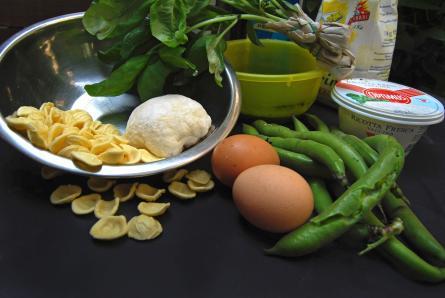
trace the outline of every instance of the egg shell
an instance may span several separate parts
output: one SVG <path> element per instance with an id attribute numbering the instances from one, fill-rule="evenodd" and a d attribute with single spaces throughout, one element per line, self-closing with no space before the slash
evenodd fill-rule
<path id="1" fill-rule="evenodd" d="M 313 195 L 310 187 L 306 180 L 296 172 L 286 167 L 275 165 L 259 165 L 248 169 L 242 172 L 235 181 L 232 190 L 234 202 L 239 211 L 244 218 L 253 225 L 263 230 L 271 232 L 280 233 L 288 232 L 293 230 L 307 221 L 313 212 L 314 206 Z"/>
<path id="2" fill-rule="evenodd" d="M 214 148 L 211 160 L 213 173 L 222 183 L 228 186 L 232 186 L 237 176 L 245 170 L 251 167 L 263 164 L 273 164 L 278 165 L 281 163 L 278 155 L 274 148 L 269 143 L 258 137 L 244 134 L 239 134 L 237 135 L 233 135 L 225 139 Z"/>

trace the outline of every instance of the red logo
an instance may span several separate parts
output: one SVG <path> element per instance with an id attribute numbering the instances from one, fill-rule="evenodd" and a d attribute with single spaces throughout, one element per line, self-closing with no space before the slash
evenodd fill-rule
<path id="1" fill-rule="evenodd" d="M 354 11 L 354 15 L 349 19 L 348 24 L 349 25 L 353 24 L 352 23 L 365 21 L 369 20 L 370 16 L 370 12 L 368 8 L 368 0 L 362 0 L 364 1 L 359 1 L 356 6 Z"/>
<path id="2" fill-rule="evenodd" d="M 374 88 L 370 88 L 363 91 L 365 95 L 371 98 L 377 99 L 379 100 L 393 102 L 391 103 L 410 104 L 411 102 L 411 98 L 398 91 L 393 91 L 384 89 Z"/>

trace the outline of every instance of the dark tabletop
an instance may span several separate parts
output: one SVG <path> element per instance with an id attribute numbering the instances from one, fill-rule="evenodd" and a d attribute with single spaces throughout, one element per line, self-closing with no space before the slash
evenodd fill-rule
<path id="1" fill-rule="evenodd" d="M 86 191 L 85 178 L 68 175 L 49 182 L 40 178 L 40 166 L 16 151 L 9 145 L 0 140 L 0 281 L 0 298 L 21 297 L 256 297 L 398 297 L 445 297 L 445 285 L 429 285 L 413 282 L 399 273 L 375 254 L 357 257 L 357 250 L 335 243 L 315 254 L 297 259 L 284 259 L 264 256 L 262 249 L 273 244 L 277 237 L 257 230 L 240 218 L 232 202 L 230 190 L 218 183 L 212 192 L 200 195 L 195 201 L 183 202 L 166 193 L 160 201 L 172 201 L 172 208 L 160 218 L 165 231 L 157 240 L 142 242 L 126 239 L 109 242 L 97 242 L 87 234 L 95 219 L 92 215 L 82 217 L 74 215 L 68 206 L 56 207 L 49 203 L 49 195 L 54 188 L 63 183 L 79 183 Z M 411 201 L 414 210 L 438 239 L 445 243 L 445 123 L 430 128 L 408 157 L 399 182 Z M 0 0 L 0 41 L 27 25 L 46 18 L 65 13 L 84 10 L 90 1 L 32 0 Z M 137 199 L 124 204 L 119 210 L 129 218 L 136 214 Z M 316 106 L 314 110 L 332 123 L 336 121 L 335 111 Z M 209 155 L 188 167 L 210 169 Z M 138 180 L 157 186 L 164 186 L 159 177 L 149 177 Z"/>
<path id="2" fill-rule="evenodd" d="M 312 255 L 294 259 L 286 259 L 264 256 L 262 249 L 272 245 L 278 237 L 258 231 L 240 218 L 232 202 L 230 190 L 218 183 L 212 192 L 199 195 L 194 201 L 182 202 L 165 193 L 161 201 L 172 201 L 172 208 L 160 218 L 165 233 L 153 241 L 139 242 L 126 238 L 110 242 L 95 241 L 87 233 L 95 220 L 94 216 L 75 216 L 68 206 L 57 207 L 49 204 L 49 194 L 61 183 L 80 183 L 86 192 L 85 178 L 67 175 L 48 182 L 40 178 L 40 166 L 14 150 L 11 146 L 1 141 L 0 176 L 1 201 L 0 228 L 0 297 L 166 297 L 377 297 L 400 297 L 445 297 L 445 285 L 429 285 L 413 282 L 402 275 L 373 253 L 359 258 L 357 250 L 338 244 L 333 244 Z M 405 168 L 400 178 L 400 184 L 412 202 L 412 208 L 437 237 L 445 242 L 445 152 L 444 123 L 430 128 L 408 157 Z M 332 110 L 317 106 L 312 110 L 334 124 L 337 114 Z M 119 211 L 129 218 L 136 214 L 137 199 L 124 204 Z M 209 155 L 188 167 L 210 169 Z M 138 180 L 157 186 L 164 186 L 159 177 L 154 176 Z"/>

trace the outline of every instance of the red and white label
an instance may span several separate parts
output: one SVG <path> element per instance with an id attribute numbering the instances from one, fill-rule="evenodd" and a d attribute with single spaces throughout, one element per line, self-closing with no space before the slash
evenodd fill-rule
<path id="1" fill-rule="evenodd" d="M 410 104 L 411 102 L 411 98 L 404 93 L 399 91 L 394 91 L 386 89 L 374 88 L 368 88 L 363 91 L 364 94 L 369 97 L 380 100 L 387 101 L 395 103 L 404 104 Z"/>
<path id="2" fill-rule="evenodd" d="M 418 121 L 419 116 L 434 121 L 440 121 L 443 119 L 444 107 L 437 99 L 421 91 L 406 86 L 391 82 L 368 79 L 353 78 L 339 81 L 336 85 L 332 94 L 333 99 L 342 106 L 356 110 L 360 110 L 363 112 L 375 114 L 382 113 L 383 117 L 395 117 L 406 119 L 415 116 L 414 121 Z"/>

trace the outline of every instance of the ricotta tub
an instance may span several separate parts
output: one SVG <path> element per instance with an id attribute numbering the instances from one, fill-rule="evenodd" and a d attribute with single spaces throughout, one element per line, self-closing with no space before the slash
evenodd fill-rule
<path id="1" fill-rule="evenodd" d="M 412 148 L 426 131 L 429 125 L 435 124 L 444 120 L 444 108 L 441 102 L 433 97 L 421 91 L 398 84 L 385 81 L 366 79 L 346 79 L 338 82 L 332 91 L 331 95 L 333 100 L 339 105 L 339 123 L 340 129 L 346 133 L 352 134 L 362 138 L 369 136 L 380 134 L 392 135 L 401 143 L 407 155 Z"/>

